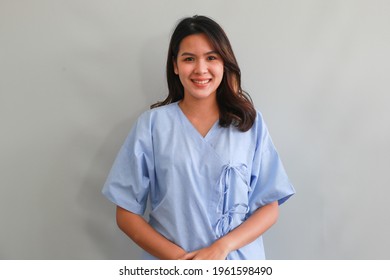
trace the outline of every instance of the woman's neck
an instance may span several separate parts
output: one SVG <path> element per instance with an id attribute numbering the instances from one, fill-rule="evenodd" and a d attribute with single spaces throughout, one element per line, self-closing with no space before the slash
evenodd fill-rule
<path id="1" fill-rule="evenodd" d="M 187 118 L 192 124 L 197 131 L 204 137 L 205 137 L 212 127 L 218 121 L 219 117 L 219 109 L 216 100 L 215 101 L 200 99 L 202 100 L 191 100 L 189 103 L 189 100 L 185 98 L 179 102 L 179 106 L 182 111 Z"/>
<path id="2" fill-rule="evenodd" d="M 179 103 L 179 105 L 185 115 L 190 118 L 199 119 L 219 119 L 219 109 L 217 101 L 215 97 L 213 98 L 198 99 L 192 98 L 183 98 Z"/>

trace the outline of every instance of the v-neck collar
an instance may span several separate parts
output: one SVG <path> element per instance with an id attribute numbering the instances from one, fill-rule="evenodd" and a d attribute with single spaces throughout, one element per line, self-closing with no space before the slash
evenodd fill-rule
<path id="1" fill-rule="evenodd" d="M 212 137 L 212 136 L 219 126 L 219 119 L 214 123 L 204 137 L 195 127 L 182 110 L 179 105 L 179 102 L 176 102 L 176 107 L 179 114 L 179 116 L 183 121 L 184 122 L 183 124 L 184 126 L 189 128 L 189 129 L 196 137 L 200 138 L 204 141 L 206 141 Z"/>

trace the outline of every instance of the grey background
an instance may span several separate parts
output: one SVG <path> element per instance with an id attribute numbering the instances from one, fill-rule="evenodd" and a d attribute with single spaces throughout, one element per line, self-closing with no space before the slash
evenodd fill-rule
<path id="1" fill-rule="evenodd" d="M 0 259 L 136 259 L 139 249 L 116 228 L 113 205 L 103 198 L 100 191 L 117 152 L 137 116 L 154 102 L 163 98 L 167 93 L 164 72 L 165 58 L 170 34 L 178 19 L 196 14 L 208 15 L 220 23 L 229 36 L 241 67 L 244 87 L 252 96 L 257 108 L 262 111 L 292 182 L 299 193 L 282 207 L 280 221 L 264 236 L 269 259 L 385 259 L 390 257 L 389 193 L 390 139 L 389 80 L 390 66 L 390 1 L 359 1 L 328 0 L 274 1 L 199 1 L 51 0 L 22 1 L 18 0 L 0 0 Z"/>

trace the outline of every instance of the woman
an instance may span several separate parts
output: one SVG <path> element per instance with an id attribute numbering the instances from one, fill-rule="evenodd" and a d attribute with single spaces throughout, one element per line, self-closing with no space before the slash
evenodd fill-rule
<path id="1" fill-rule="evenodd" d="M 276 222 L 278 215 L 278 206 L 289 198 L 294 193 L 260 113 L 256 111 L 249 97 L 241 88 L 240 70 L 225 32 L 215 21 L 203 16 L 195 16 L 181 20 L 171 37 L 167 61 L 167 77 L 169 94 L 165 101 L 152 105 L 152 109 L 140 116 L 119 152 L 103 190 L 104 195 L 117 205 L 117 222 L 122 231 L 145 251 L 144 259 L 265 259 L 261 235 Z M 142 217 L 149 196 L 151 209 L 148 222 Z"/>

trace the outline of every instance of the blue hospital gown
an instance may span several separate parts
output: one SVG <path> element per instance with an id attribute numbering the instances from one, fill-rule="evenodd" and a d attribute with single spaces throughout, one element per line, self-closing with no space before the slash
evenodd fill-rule
<path id="1" fill-rule="evenodd" d="M 253 128 L 243 133 L 233 126 L 222 128 L 217 121 L 204 138 L 190 122 L 176 102 L 171 104 L 146 111 L 139 117 L 118 154 L 103 189 L 103 194 L 116 205 L 134 213 L 143 215 L 149 198 L 150 204 L 149 224 L 165 237 L 189 252 L 211 245 L 214 241 L 223 236 L 246 220 L 256 209 L 277 200 L 282 205 L 295 191 L 289 181 L 262 117 L 258 111 Z M 265 259 L 262 236 L 253 242 L 229 254 L 227 259 Z M 155 259 L 145 252 L 143 259 Z"/>

